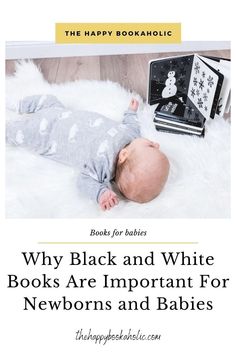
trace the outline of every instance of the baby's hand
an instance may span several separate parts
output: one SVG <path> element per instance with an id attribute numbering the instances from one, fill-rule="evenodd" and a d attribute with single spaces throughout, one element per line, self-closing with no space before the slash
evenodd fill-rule
<path id="1" fill-rule="evenodd" d="M 103 211 L 108 210 L 109 210 L 113 207 L 119 203 L 119 201 L 118 196 L 114 192 L 110 190 L 107 190 L 103 193 L 102 193 L 99 199 L 99 204 L 101 208 Z"/>
<path id="2" fill-rule="evenodd" d="M 139 102 L 134 98 L 132 98 L 130 103 L 129 105 L 129 109 L 135 112 L 138 110 Z"/>

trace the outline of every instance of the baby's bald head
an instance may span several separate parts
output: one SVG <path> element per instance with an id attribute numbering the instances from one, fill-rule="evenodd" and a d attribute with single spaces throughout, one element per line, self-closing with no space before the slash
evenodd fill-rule
<path id="1" fill-rule="evenodd" d="M 168 177 L 169 169 L 169 162 L 166 156 L 159 149 L 159 144 L 150 141 L 139 137 L 119 152 L 116 173 L 116 182 L 120 190 L 125 197 L 136 202 L 142 203 L 150 201 L 159 195 L 163 188 Z"/>

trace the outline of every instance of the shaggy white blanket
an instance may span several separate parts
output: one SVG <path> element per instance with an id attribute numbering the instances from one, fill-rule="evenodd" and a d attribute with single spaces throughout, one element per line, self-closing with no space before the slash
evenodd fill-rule
<path id="1" fill-rule="evenodd" d="M 76 172 L 71 168 L 36 155 L 21 148 L 11 147 L 6 147 L 6 217 L 11 218 L 82 218 L 86 217 L 103 218 L 222 218 L 230 217 L 230 123 L 222 119 L 215 119 L 207 123 L 207 129 L 205 138 L 159 133 L 154 128 L 152 117 L 154 108 L 142 102 L 141 98 L 135 93 L 129 92 L 116 83 L 108 81 L 87 81 L 83 80 L 61 84 L 50 84 L 46 82 L 38 68 L 31 62 L 23 61 L 17 65 L 16 75 L 6 78 L 6 87 L 7 107 L 13 108 L 17 101 L 26 95 L 50 93 L 55 95 L 69 108 L 95 111 L 116 120 L 120 120 L 132 96 L 140 100 L 139 116 L 143 136 L 160 143 L 162 149 L 169 158 L 171 167 L 169 179 L 161 195 L 151 202 L 144 204 L 139 204 L 122 199 L 118 206 L 107 212 L 101 211 L 97 205 L 79 194 L 76 187 Z M 8 119 L 14 119 L 16 114 L 7 109 L 6 115 Z"/>

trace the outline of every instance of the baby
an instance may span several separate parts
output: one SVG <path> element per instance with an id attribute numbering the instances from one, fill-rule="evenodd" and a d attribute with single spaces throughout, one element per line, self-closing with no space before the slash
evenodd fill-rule
<path id="1" fill-rule="evenodd" d="M 124 114 L 123 121 L 118 123 L 95 112 L 79 111 L 73 112 L 67 109 L 63 105 L 54 95 L 38 95 L 27 97 L 20 101 L 17 108 L 18 113 L 25 114 L 19 119 L 6 122 L 6 139 L 8 143 L 23 147 L 27 147 L 45 157 L 79 168 L 78 187 L 99 203 L 100 207 L 104 210 L 108 210 L 118 204 L 119 200 L 117 195 L 111 188 L 111 182 L 115 182 L 120 192 L 127 198 L 133 201 L 141 203 L 147 202 L 158 196 L 164 186 L 168 176 L 169 164 L 167 157 L 160 151 L 159 144 L 140 137 L 140 130 L 136 113 L 139 105 L 137 99 L 132 99 L 127 110 Z"/>

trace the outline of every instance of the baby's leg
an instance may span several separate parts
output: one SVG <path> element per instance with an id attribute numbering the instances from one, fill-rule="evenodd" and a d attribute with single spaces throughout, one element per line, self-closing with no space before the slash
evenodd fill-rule
<path id="1" fill-rule="evenodd" d="M 49 136 L 53 122 L 44 118 L 42 114 L 38 113 L 33 113 L 33 114 L 21 116 L 19 119 L 6 122 L 6 142 L 9 144 L 18 146 L 27 147 L 31 149 L 40 153 L 46 148 L 49 138 Z"/>
<path id="2" fill-rule="evenodd" d="M 25 142 L 25 133 L 27 125 L 26 120 L 27 120 L 24 116 L 24 118 L 6 121 L 6 141 L 8 144 L 15 145 L 23 145 Z"/>
<path id="3" fill-rule="evenodd" d="M 41 110 L 45 109 L 54 108 L 64 108 L 63 104 L 54 96 L 52 95 L 34 95 L 30 96 L 27 96 L 18 102 L 19 101 L 13 102 L 7 98 L 6 101 L 6 108 L 12 111 L 14 111 L 20 114 L 29 113 L 34 113 Z"/>
<path id="4" fill-rule="evenodd" d="M 13 116 L 13 119 L 8 119 L 6 123 L 6 142 L 13 145 L 18 145 L 31 147 L 37 149 L 44 146 L 47 140 L 53 124 L 58 116 L 58 109 L 60 110 L 64 108 L 61 102 L 53 95 L 34 95 L 25 97 L 14 105 L 9 105 L 7 102 L 7 108 L 23 115 L 20 116 Z"/>

